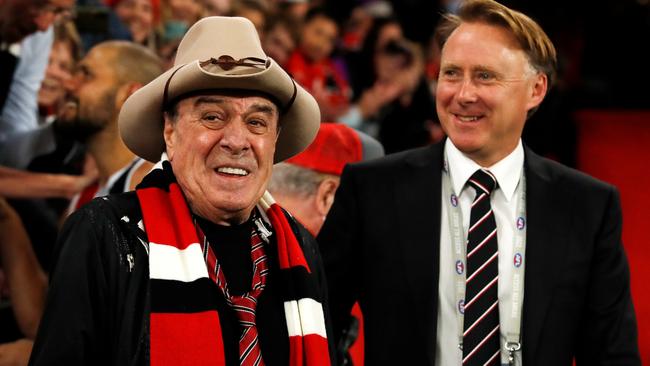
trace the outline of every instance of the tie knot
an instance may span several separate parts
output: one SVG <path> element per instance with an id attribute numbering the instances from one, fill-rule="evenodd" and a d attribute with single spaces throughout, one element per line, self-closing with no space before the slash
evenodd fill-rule
<path id="1" fill-rule="evenodd" d="M 497 181 L 493 174 L 487 170 L 479 169 L 469 178 L 468 183 L 477 191 L 477 195 L 480 192 L 485 192 L 489 196 L 496 186 Z"/>

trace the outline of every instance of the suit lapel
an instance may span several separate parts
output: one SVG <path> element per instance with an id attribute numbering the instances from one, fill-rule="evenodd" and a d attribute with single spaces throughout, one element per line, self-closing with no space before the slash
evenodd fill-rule
<path id="1" fill-rule="evenodd" d="M 527 226 L 523 321 L 522 330 L 523 340 L 524 364 L 534 364 L 537 350 L 546 315 L 553 293 L 554 284 L 558 275 L 563 252 L 562 243 L 566 241 L 566 234 L 571 221 L 571 214 L 567 208 L 567 201 L 571 197 L 563 197 L 558 180 L 552 173 L 549 164 L 526 148 L 526 191 Z"/>
<path id="2" fill-rule="evenodd" d="M 403 268 L 412 298 L 413 310 L 422 320 L 413 326 L 420 328 L 417 334 L 424 336 L 425 344 L 432 345 L 428 349 L 430 364 L 434 365 L 437 319 L 437 295 L 439 258 L 441 177 L 443 144 L 438 144 L 417 151 L 407 159 L 402 171 L 394 176 L 395 198 L 401 245 L 400 245 Z"/>

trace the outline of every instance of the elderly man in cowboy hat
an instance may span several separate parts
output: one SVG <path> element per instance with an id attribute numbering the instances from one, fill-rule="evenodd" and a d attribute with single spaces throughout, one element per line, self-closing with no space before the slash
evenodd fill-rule
<path id="1" fill-rule="evenodd" d="M 317 133 L 320 116 L 316 101 L 263 52 L 253 24 L 242 18 L 210 17 L 197 22 L 181 40 L 174 67 L 133 94 L 125 103 L 119 117 L 120 132 L 126 144 L 135 154 L 158 164 L 133 192 L 95 200 L 70 217 L 61 235 L 47 303 L 30 364 L 103 365 L 330 365 L 329 346 L 326 336 L 326 300 L 319 255 L 312 236 L 275 203 L 265 189 L 274 163 L 287 159 L 306 148 Z"/>

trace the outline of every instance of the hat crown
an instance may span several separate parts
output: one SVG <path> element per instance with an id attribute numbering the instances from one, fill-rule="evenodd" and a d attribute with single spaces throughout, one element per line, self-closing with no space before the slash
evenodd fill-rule
<path id="1" fill-rule="evenodd" d="M 201 19 L 190 28 L 179 45 L 174 66 L 182 65 L 195 61 L 203 61 L 222 56 L 230 56 L 236 60 L 248 57 L 254 57 L 262 59 L 268 59 L 263 50 L 255 27 L 248 19 L 241 17 L 229 17 L 213 16 Z"/>

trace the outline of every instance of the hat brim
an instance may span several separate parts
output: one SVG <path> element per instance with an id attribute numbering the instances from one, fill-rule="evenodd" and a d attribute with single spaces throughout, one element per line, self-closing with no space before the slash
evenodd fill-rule
<path id="1" fill-rule="evenodd" d="M 189 93 L 204 90 L 243 90 L 273 97 L 280 104 L 281 114 L 279 118 L 280 133 L 277 140 L 274 158 L 275 163 L 281 162 L 303 151 L 315 139 L 320 123 L 320 112 L 316 100 L 299 85 L 273 60 L 269 59 L 269 66 L 253 73 L 249 71 L 242 72 L 240 68 L 235 68 L 229 72 L 215 73 L 204 70 L 197 61 L 175 67 L 167 71 L 131 95 L 122 106 L 119 116 L 118 124 L 121 136 L 127 147 L 140 157 L 152 162 L 157 162 L 166 148 L 163 136 L 164 121 L 163 116 L 163 104 Z M 168 93 L 164 101 L 164 91 L 167 87 Z"/>

